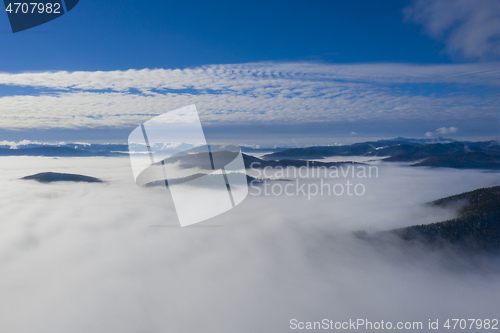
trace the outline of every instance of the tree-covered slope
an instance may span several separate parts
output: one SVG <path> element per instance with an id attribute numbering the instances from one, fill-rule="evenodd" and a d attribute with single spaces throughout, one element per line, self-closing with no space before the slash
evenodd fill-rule
<path id="1" fill-rule="evenodd" d="M 416 240 L 432 245 L 449 244 L 456 248 L 469 250 L 500 250 L 500 186 L 485 188 L 433 201 L 430 205 L 445 207 L 461 203 L 465 205 L 459 211 L 459 216 L 454 219 L 442 222 L 425 225 L 417 225 L 388 231 L 398 236 L 407 241 Z"/>

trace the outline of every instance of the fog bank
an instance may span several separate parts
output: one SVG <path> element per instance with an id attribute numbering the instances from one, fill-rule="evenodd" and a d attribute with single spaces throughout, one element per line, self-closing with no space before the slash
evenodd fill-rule
<path id="1" fill-rule="evenodd" d="M 127 158 L 60 158 L 0 157 L 0 201 L 2 216 L 0 224 L 0 291 L 1 331 L 14 333 L 35 332 L 67 333 L 112 332 L 290 332 L 290 320 L 319 321 L 325 318 L 338 321 L 361 318 L 376 321 L 422 321 L 426 326 L 428 319 L 467 318 L 498 318 L 500 283 L 497 257 L 471 262 L 446 252 L 432 252 L 416 247 L 406 251 L 394 246 L 374 246 L 352 236 L 352 231 L 363 229 L 372 231 L 440 221 L 454 217 L 456 212 L 424 206 L 426 202 L 482 187 L 499 185 L 498 174 L 479 171 L 413 168 L 381 164 L 379 177 L 362 180 L 367 189 L 364 196 L 316 196 L 309 200 L 302 196 L 249 196 L 244 202 L 229 212 L 194 227 L 180 228 L 169 193 L 161 189 L 140 188 L 135 185 Z M 105 184 L 86 184 L 68 183 L 44 184 L 18 179 L 29 174 L 48 171 L 78 173 L 103 179 Z"/>

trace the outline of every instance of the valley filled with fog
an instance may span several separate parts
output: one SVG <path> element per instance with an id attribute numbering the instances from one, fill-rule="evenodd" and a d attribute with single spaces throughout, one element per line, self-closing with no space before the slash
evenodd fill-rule
<path id="1" fill-rule="evenodd" d="M 422 321 L 425 329 L 429 319 L 468 318 L 494 319 L 498 316 L 500 285 L 499 257 L 464 258 L 449 250 L 433 251 L 417 246 L 405 248 L 391 244 L 373 244 L 354 237 L 353 232 L 361 230 L 373 232 L 414 225 L 444 221 L 456 217 L 456 211 L 424 205 L 430 201 L 483 187 L 500 185 L 499 172 L 421 168 L 377 162 L 378 177 L 351 180 L 365 185 L 366 191 L 363 196 L 293 196 L 255 195 L 251 187 L 244 202 L 224 214 L 192 227 L 180 228 L 170 194 L 163 188 L 139 188 L 134 182 L 128 158 L 98 157 L 70 158 L 21 157 L 0 157 L 1 216 L 0 223 L 0 304 L 3 332 L 97 333 L 102 332 L 282 332 L 290 331 L 290 320 L 307 321 L 365 319 L 376 321 Z M 41 172 L 61 172 L 81 174 L 102 179 L 104 183 L 73 183 L 67 182 L 44 184 L 19 178 Z M 332 183 L 345 183 L 346 179 L 328 179 Z"/>

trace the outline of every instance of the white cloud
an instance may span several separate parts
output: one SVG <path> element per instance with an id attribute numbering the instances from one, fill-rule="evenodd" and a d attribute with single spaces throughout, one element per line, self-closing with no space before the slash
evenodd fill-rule
<path id="1" fill-rule="evenodd" d="M 353 238 L 350 232 L 358 229 L 381 230 L 413 224 L 429 223 L 451 218 L 455 213 L 422 206 L 424 202 L 474 189 L 498 184 L 497 174 L 462 170 L 431 170 L 415 168 L 381 167 L 380 178 L 368 180 L 364 197 L 316 197 L 309 201 L 304 197 L 250 197 L 234 209 L 207 222 L 215 228 L 156 228 L 151 225 L 178 226 L 170 195 L 166 191 L 140 188 L 135 185 L 127 158 L 4 158 L 0 177 L 2 212 L 0 227 L 0 261 L 5 272 L 0 280 L 0 309 L 9 315 L 2 318 L 2 331 L 19 333 L 36 332 L 66 333 L 139 332 L 289 332 L 289 319 L 347 321 L 352 318 L 392 321 L 424 321 L 451 318 L 493 318 L 498 315 L 498 294 L 500 290 L 498 261 L 470 262 L 461 257 L 414 248 L 406 250 L 368 244 Z M 42 184 L 17 179 L 41 171 L 69 172 L 85 174 L 106 179 L 106 184 Z"/>
<path id="2" fill-rule="evenodd" d="M 444 135 L 458 132 L 458 128 L 454 127 L 448 127 L 450 128 L 443 127 L 442 128 L 438 128 L 436 131 L 436 133 Z"/>
<path id="3" fill-rule="evenodd" d="M 17 142 L 4 140 L 5 141 L 0 141 L 0 146 L 8 146 L 12 149 L 16 149 L 21 147 L 24 146 L 28 146 L 37 145 L 35 146 L 52 145 L 56 144 L 59 145 L 63 145 L 66 143 L 64 142 L 53 143 L 27 140 L 22 140 Z"/>
<path id="4" fill-rule="evenodd" d="M 196 104 L 206 124 L 297 124 L 321 122 L 338 122 L 382 120 L 455 119 L 482 119 L 495 117 L 500 103 L 494 91 L 500 88 L 500 64 L 436 65 L 379 64 L 335 65 L 308 63 L 254 63 L 237 65 L 217 65 L 181 70 L 138 70 L 103 72 L 75 72 L 0 74 L 0 84 L 35 87 L 42 89 L 40 95 L 27 95 L 7 96 L 0 98 L 0 108 L 2 112 L 2 129 L 111 127 L 115 128 L 132 127 L 156 115 L 190 104 Z M 441 85 L 451 92 L 438 94 L 432 91 L 422 94 L 414 94 L 407 85 Z M 467 88 L 486 85 L 492 92 L 477 96 Z M 143 92 L 137 94 L 131 88 Z"/>
<path id="5" fill-rule="evenodd" d="M 445 41 L 446 51 L 453 55 L 459 55 L 471 59 L 497 59 L 500 55 L 500 0 L 417 0 L 410 6 L 404 10 L 406 19 L 423 25 L 425 30 L 432 38 Z"/>
<path id="6" fill-rule="evenodd" d="M 427 137 L 433 137 L 441 135 L 446 135 L 456 133 L 460 130 L 459 129 L 455 127 L 452 126 L 448 128 L 446 127 L 442 127 L 437 129 L 433 132 L 428 132 L 424 135 Z"/>

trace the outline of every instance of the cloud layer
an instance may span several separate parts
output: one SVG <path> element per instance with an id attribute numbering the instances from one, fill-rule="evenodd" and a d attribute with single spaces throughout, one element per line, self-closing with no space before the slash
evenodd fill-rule
<path id="1" fill-rule="evenodd" d="M 249 197 L 240 206 L 206 223 L 212 227 L 179 229 L 171 198 L 162 190 L 138 188 L 134 183 L 127 158 L 80 158 L 68 159 L 3 157 L 1 161 L 3 171 L 0 176 L 2 211 L 0 227 L 0 262 L 5 273 L 0 280 L 2 329 L 11 333 L 38 332 L 67 333 L 114 332 L 289 332 L 289 320 L 312 321 L 327 318 L 338 321 L 361 318 L 377 321 L 422 321 L 451 318 L 494 318 L 498 313 L 499 274 L 497 261 L 470 261 L 445 253 L 429 252 L 415 247 L 406 252 L 392 247 L 374 247 L 352 237 L 351 230 L 380 230 L 408 225 L 434 222 L 452 217 L 454 212 L 425 208 L 421 203 L 481 187 L 498 185 L 498 174 L 458 170 L 432 170 L 413 168 L 381 167 L 379 178 L 368 180 L 364 197 L 316 197 L 309 201 L 304 197 Z M 44 171 L 79 173 L 103 178 L 106 184 L 43 184 L 18 179 L 23 176 Z"/>
<path id="2" fill-rule="evenodd" d="M 498 116 L 500 83 L 500 65 L 495 63 L 481 64 L 446 65 L 375 64 L 335 65 L 312 63 L 253 63 L 236 65 L 217 65 L 179 70 L 150 69 L 106 72 L 57 72 L 0 74 L 0 85 L 22 87 L 31 91 L 24 95 L 6 95 L 0 98 L 2 129 L 101 128 L 121 128 L 134 127 L 153 116 L 190 104 L 196 104 L 205 123 L 211 125 L 254 124 L 297 125 L 308 123 L 372 121 L 465 120 L 488 121 Z"/>

